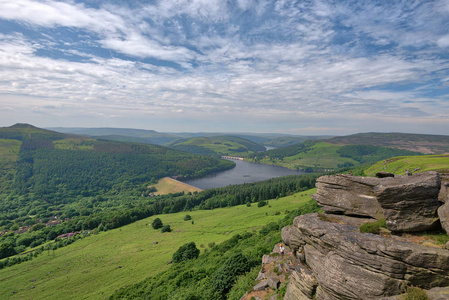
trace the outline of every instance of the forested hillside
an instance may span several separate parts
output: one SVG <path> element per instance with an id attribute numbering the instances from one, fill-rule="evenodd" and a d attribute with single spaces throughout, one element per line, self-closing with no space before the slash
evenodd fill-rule
<path id="1" fill-rule="evenodd" d="M 14 246 L 29 246 L 34 242 L 43 243 L 51 231 L 60 234 L 65 231 L 70 232 L 84 228 L 94 229 L 102 223 L 115 227 L 131 222 L 137 218 L 145 217 L 138 212 L 146 210 L 141 208 L 156 201 L 150 195 L 152 191 L 146 187 L 165 176 L 190 177 L 201 176 L 209 173 L 232 168 L 235 163 L 208 156 L 196 155 L 160 146 L 116 142 L 62 134 L 40 129 L 26 124 L 20 124 L 14 126 L 0 129 L 0 191 L 0 232 L 3 234 L 9 231 L 18 234 L 27 231 L 27 241 L 20 245 L 16 243 L 18 236 L 9 235 L 9 242 L 13 242 Z M 87 216 L 95 217 L 95 222 L 87 224 L 81 220 Z M 51 228 L 45 225 L 55 225 L 63 222 L 66 228 Z M 24 248 L 17 248 L 14 252 L 21 252 Z M 128 212 L 134 208 L 133 214 Z"/>

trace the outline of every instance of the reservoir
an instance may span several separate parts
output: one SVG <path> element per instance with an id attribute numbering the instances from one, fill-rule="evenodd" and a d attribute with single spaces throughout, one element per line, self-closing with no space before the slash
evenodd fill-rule
<path id="1" fill-rule="evenodd" d="M 245 161 L 233 160 L 237 165 L 232 169 L 195 179 L 187 180 L 183 180 L 185 183 L 201 189 L 206 189 L 222 187 L 231 185 L 256 182 L 278 177 L 290 175 L 296 175 L 305 174 L 305 172 L 296 171 L 282 167 L 262 164 L 258 164 Z"/>

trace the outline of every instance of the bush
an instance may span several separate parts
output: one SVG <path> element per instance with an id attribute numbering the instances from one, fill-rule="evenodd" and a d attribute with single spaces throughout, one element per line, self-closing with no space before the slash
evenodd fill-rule
<path id="1" fill-rule="evenodd" d="M 257 206 L 260 207 L 266 206 L 268 203 L 267 201 L 259 201 Z"/>
<path id="2" fill-rule="evenodd" d="M 183 220 L 186 221 L 193 219 L 192 218 L 188 213 L 184 218 Z"/>
<path id="3" fill-rule="evenodd" d="M 195 242 L 191 242 L 189 243 L 182 245 L 184 246 L 179 247 L 177 251 L 173 254 L 172 261 L 176 263 L 193 259 L 196 259 L 199 255 L 200 251 L 201 250 L 197 249 Z"/>
<path id="4" fill-rule="evenodd" d="M 359 231 L 362 233 L 369 233 L 378 234 L 380 233 L 380 229 L 381 227 L 386 228 L 386 223 L 385 219 L 382 219 L 375 222 L 366 223 L 360 226 Z"/>
<path id="5" fill-rule="evenodd" d="M 279 229 L 279 224 L 275 223 L 276 222 L 271 222 L 265 226 L 259 231 L 260 235 L 265 236 L 270 232 L 273 231 L 278 231 Z"/>
<path id="6" fill-rule="evenodd" d="M 6 242 L 1 244 L 0 245 L 0 259 L 4 258 L 17 254 L 16 250 L 14 249 L 14 245 L 8 242 Z"/>
<path id="7" fill-rule="evenodd" d="M 164 225 L 161 229 L 161 230 L 162 233 L 166 232 L 170 232 L 172 231 L 170 227 L 170 225 L 166 224 L 168 225 Z"/>
<path id="8" fill-rule="evenodd" d="M 235 282 L 237 277 L 238 276 L 246 273 L 251 269 L 251 265 L 248 259 L 241 253 L 237 253 L 229 257 L 212 276 L 211 281 L 211 286 L 214 291 L 223 297 L 227 294 Z"/>
<path id="9" fill-rule="evenodd" d="M 163 227 L 163 224 L 160 218 L 156 218 L 152 223 L 153 230 L 154 229 L 159 229 Z"/>
<path id="10" fill-rule="evenodd" d="M 430 300 L 430 299 L 427 294 L 423 289 L 416 287 L 410 287 L 406 289 L 407 294 L 403 295 L 402 298 L 404 300 Z"/>

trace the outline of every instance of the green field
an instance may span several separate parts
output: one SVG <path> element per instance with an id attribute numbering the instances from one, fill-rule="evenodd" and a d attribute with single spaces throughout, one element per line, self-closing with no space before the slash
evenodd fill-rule
<path id="1" fill-rule="evenodd" d="M 384 160 L 376 163 L 364 170 L 364 174 L 367 176 L 374 176 L 377 172 L 382 171 L 386 171 L 398 175 L 402 175 L 407 172 L 415 173 L 419 172 L 430 171 L 437 171 L 441 173 L 449 173 L 449 153 L 444 155 L 437 155 L 415 156 L 411 156 L 397 157 L 390 159 Z"/>
<path id="2" fill-rule="evenodd" d="M 165 177 L 161 179 L 153 186 L 156 188 L 157 192 L 154 193 L 157 195 L 163 195 L 171 193 L 177 193 L 182 192 L 186 193 L 186 194 L 190 192 L 192 193 L 196 191 L 197 192 L 203 191 L 202 190 L 193 186 L 189 185 L 177 180 L 173 179 L 169 177 Z"/>
<path id="3" fill-rule="evenodd" d="M 0 162 L 13 162 L 17 161 L 18 157 L 18 155 L 22 142 L 17 140 L 4 139 L 0 139 Z"/>
<path id="4" fill-rule="evenodd" d="M 342 147 L 338 145 L 334 145 L 324 142 L 318 142 L 305 151 L 299 153 L 293 156 L 285 157 L 281 159 L 275 159 L 265 158 L 259 161 L 262 163 L 273 164 L 283 166 L 291 169 L 295 169 L 307 167 L 311 167 L 319 169 L 336 169 L 341 164 L 348 163 L 357 164 L 357 162 L 350 158 L 341 157 L 336 151 Z"/>
<path id="5" fill-rule="evenodd" d="M 120 287 L 136 283 L 169 267 L 167 263 L 178 248 L 185 243 L 193 241 L 203 253 L 211 242 L 219 243 L 245 231 L 255 231 L 267 224 L 284 218 L 286 210 L 293 210 L 310 200 L 310 196 L 315 190 L 314 189 L 275 200 L 270 200 L 268 206 L 258 208 L 255 202 L 249 208 L 245 205 L 212 210 L 187 212 L 192 216 L 193 221 L 183 221 L 186 212 L 159 216 L 164 224 L 169 224 L 173 231 L 169 233 L 161 233 L 150 226 L 156 215 L 123 227 L 87 237 L 69 246 L 52 251 L 47 251 L 30 261 L 0 270 L 0 293 L 3 299 L 99 299 L 109 296 Z"/>

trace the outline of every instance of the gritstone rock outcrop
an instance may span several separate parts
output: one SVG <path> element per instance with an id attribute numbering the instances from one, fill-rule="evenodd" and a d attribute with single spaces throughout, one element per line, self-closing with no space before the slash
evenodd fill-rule
<path id="1" fill-rule="evenodd" d="M 448 290 L 443 288 L 449 286 L 449 251 L 442 247 L 432 247 L 414 243 L 401 234 L 408 232 L 416 232 L 438 228 L 440 223 L 439 218 L 446 218 L 446 225 L 449 218 L 449 209 L 440 202 L 442 198 L 447 202 L 447 195 L 439 195 L 441 184 L 440 174 L 434 172 L 425 172 L 416 175 L 393 177 L 382 174 L 382 178 L 369 178 L 346 175 L 326 176 L 320 177 L 317 182 L 317 192 L 313 197 L 327 214 L 319 213 L 309 214 L 296 217 L 293 224 L 282 229 L 282 240 L 291 250 L 293 260 L 289 264 L 289 281 L 285 298 L 290 300 L 307 299 L 327 300 L 336 299 L 393 299 L 405 291 L 406 286 L 416 286 L 429 291 L 427 295 L 438 295 L 438 299 L 449 299 Z M 359 226 L 369 220 L 373 220 L 386 218 L 387 229 L 385 234 L 360 233 Z M 447 191 L 447 186 L 444 180 L 441 192 Z"/>

